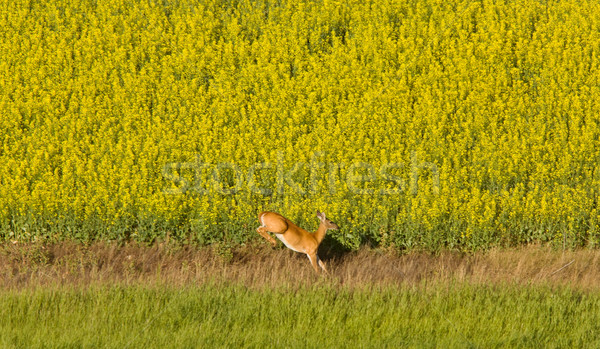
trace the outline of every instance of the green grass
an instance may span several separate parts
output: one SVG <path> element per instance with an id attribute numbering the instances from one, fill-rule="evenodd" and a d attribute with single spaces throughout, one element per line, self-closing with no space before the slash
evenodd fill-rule
<path id="1" fill-rule="evenodd" d="M 336 288 L 325 285 L 301 289 L 250 289 L 242 286 L 220 285 L 179 288 L 149 286 L 34 289 L 0 291 L 0 347 L 138 348 L 145 347 L 163 348 L 218 347 L 458 347 L 600 347 L 600 293 L 548 288 L 472 286 L 464 285 L 413 288 L 357 289 Z"/>

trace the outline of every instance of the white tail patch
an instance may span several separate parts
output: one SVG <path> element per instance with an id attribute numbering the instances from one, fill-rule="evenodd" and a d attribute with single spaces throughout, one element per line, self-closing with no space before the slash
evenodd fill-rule
<path id="1" fill-rule="evenodd" d="M 261 223 L 262 228 L 263 227 L 266 227 L 265 222 L 264 224 L 263 218 L 266 213 L 263 213 L 260 217 L 260 219 L 259 219 Z"/>
<path id="2" fill-rule="evenodd" d="M 289 243 L 282 234 L 275 234 L 276 237 L 283 242 L 285 246 L 292 250 L 298 252 L 302 252 L 295 248 L 290 244 Z"/>

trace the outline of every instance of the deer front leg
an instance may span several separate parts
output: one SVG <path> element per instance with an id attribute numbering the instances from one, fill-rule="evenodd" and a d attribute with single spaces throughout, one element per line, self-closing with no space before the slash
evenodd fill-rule
<path id="1" fill-rule="evenodd" d="M 325 273 L 328 274 L 328 272 L 326 268 L 324 263 L 320 259 L 317 254 L 317 256 L 316 256 L 318 263 L 318 264 Z"/>
<path id="2" fill-rule="evenodd" d="M 317 257 L 316 253 L 307 253 L 307 256 L 316 273 L 319 274 L 320 271 L 319 270 L 317 264 L 318 257 Z"/>
<path id="3" fill-rule="evenodd" d="M 277 242 L 276 241 L 273 237 L 268 234 L 268 232 L 265 227 L 262 226 L 257 228 L 257 232 L 262 236 L 274 246 L 276 246 Z"/>

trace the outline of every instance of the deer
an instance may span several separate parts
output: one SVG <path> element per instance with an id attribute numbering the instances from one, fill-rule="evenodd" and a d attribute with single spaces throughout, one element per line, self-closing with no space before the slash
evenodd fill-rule
<path id="1" fill-rule="evenodd" d="M 327 274 L 327 270 L 324 264 L 319 258 L 317 254 L 318 248 L 329 229 L 335 230 L 340 229 L 335 223 L 326 218 L 325 214 L 317 210 L 316 214 L 320 221 L 320 224 L 316 232 L 312 233 L 301 228 L 285 217 L 275 212 L 267 211 L 259 213 L 258 218 L 261 225 L 257 228 L 257 232 L 274 246 L 278 243 L 268 232 L 274 233 L 277 238 L 282 241 L 285 246 L 294 251 L 306 254 L 316 273 L 320 272 L 317 265 Z"/>

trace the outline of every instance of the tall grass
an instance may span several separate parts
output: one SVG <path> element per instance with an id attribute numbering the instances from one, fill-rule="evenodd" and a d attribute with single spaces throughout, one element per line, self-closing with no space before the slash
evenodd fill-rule
<path id="1" fill-rule="evenodd" d="M 560 289 L 517 287 L 479 287 L 452 284 L 444 286 L 431 286 L 423 288 L 341 289 L 326 286 L 293 289 L 273 288 L 258 290 L 232 285 L 211 285 L 175 289 L 167 287 L 115 287 L 76 289 L 28 289 L 17 291 L 0 291 L 0 347 L 117 347 L 121 348 L 260 347 L 520 347 L 572 348 L 597 347 L 600 343 L 600 294 Z"/>
<path id="2" fill-rule="evenodd" d="M 217 282 L 240 284 L 253 288 L 310 286 L 321 281 L 321 277 L 315 274 L 306 257 L 284 247 L 276 250 L 262 246 L 227 249 L 215 246 L 198 249 L 173 245 L 148 247 L 131 244 L 125 246 L 98 243 L 88 246 L 73 243 L 41 244 L 25 246 L 0 245 L 0 288 L 16 288 L 100 285 L 159 285 L 186 286 Z M 479 285 L 494 285 L 511 284 L 523 286 L 566 287 L 583 290 L 600 290 L 600 250 L 558 251 L 537 247 L 510 250 L 495 250 L 485 253 L 465 254 L 454 252 L 446 252 L 436 255 L 415 252 L 400 255 L 363 248 L 359 251 L 343 254 L 332 254 L 326 250 L 320 253 L 329 271 L 326 278 L 331 285 L 349 288 L 361 288 L 369 285 L 410 287 L 425 284 L 460 282 Z"/>

